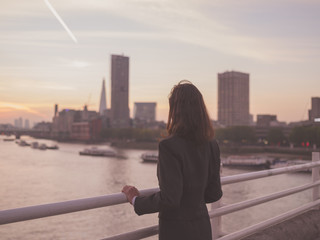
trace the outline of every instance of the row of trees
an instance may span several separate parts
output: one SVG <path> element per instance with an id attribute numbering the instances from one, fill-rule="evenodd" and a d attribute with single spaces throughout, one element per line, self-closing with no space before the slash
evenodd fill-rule
<path id="1" fill-rule="evenodd" d="M 215 129 L 215 138 L 221 142 L 228 142 L 237 143 L 248 144 L 252 144 L 256 142 L 256 136 L 254 128 L 245 126 L 236 126 L 232 127 Z"/>
<path id="2" fill-rule="evenodd" d="M 297 127 L 293 128 L 288 136 L 285 135 L 282 128 L 270 128 L 267 134 L 265 139 L 265 143 L 271 145 L 288 145 L 292 143 L 297 146 L 306 146 L 306 147 L 315 145 L 320 147 L 320 126 L 305 126 L 303 127 Z M 216 129 L 215 134 L 216 138 L 221 142 L 226 142 L 246 144 L 255 144 L 259 142 L 256 135 L 255 128 L 251 127 L 243 126 L 235 126 L 226 128 Z"/>
<path id="3" fill-rule="evenodd" d="M 315 146 L 320 146 L 320 127 L 318 126 L 310 126 L 308 127 L 299 127 L 293 128 L 290 134 L 290 141 L 296 145 L 312 146 L 315 144 L 317 145 Z"/>
<path id="4" fill-rule="evenodd" d="M 149 142 L 156 141 L 163 136 L 164 136 L 165 132 L 164 130 L 158 129 L 151 129 L 131 128 L 124 128 L 120 129 L 112 128 L 108 128 L 103 130 L 102 129 L 101 136 L 103 139 L 112 140 L 130 140 L 139 141 L 144 142 L 142 141 Z"/>

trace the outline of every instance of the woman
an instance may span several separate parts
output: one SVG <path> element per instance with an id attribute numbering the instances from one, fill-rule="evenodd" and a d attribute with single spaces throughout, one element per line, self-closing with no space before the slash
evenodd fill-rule
<path id="1" fill-rule="evenodd" d="M 217 143 L 213 138 L 214 132 L 201 94 L 197 88 L 189 81 L 181 81 L 178 85 L 174 86 L 169 97 L 169 103 L 170 107 L 167 128 L 169 136 L 159 143 L 159 159 L 157 169 L 157 175 L 159 182 L 160 191 L 149 196 L 140 196 L 138 190 L 132 186 L 124 186 L 122 190 L 138 215 L 159 212 L 159 240 L 208 240 L 212 239 L 210 220 L 206 206 L 206 203 L 211 203 L 220 199 L 222 195 L 220 180 L 220 151 Z"/>

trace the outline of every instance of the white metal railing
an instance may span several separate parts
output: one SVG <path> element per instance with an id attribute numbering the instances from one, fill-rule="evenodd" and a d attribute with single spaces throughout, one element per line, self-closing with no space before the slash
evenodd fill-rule
<path id="1" fill-rule="evenodd" d="M 312 162 L 305 164 L 281 168 L 241 174 L 230 176 L 222 177 L 221 180 L 222 185 L 230 184 L 250 180 L 291 172 L 303 170 L 312 168 L 312 181 L 307 184 L 278 192 L 265 196 L 233 204 L 222 206 L 220 202 L 212 203 L 212 209 L 209 214 L 212 221 L 213 239 L 224 240 L 232 240 L 241 238 L 249 235 L 268 227 L 300 214 L 315 207 L 319 208 L 320 204 L 319 194 L 320 176 L 319 178 L 320 162 L 319 151 L 312 153 Z M 221 223 L 221 216 L 243 209 L 286 196 L 302 191 L 313 188 L 313 193 L 312 202 L 273 218 L 219 238 Z M 82 199 L 20 208 L 0 211 L 0 225 L 29 220 L 92 209 L 126 203 L 127 201 L 123 193 L 119 193 L 114 194 Z M 158 226 L 151 226 L 145 228 L 109 237 L 102 240 L 134 240 L 149 237 L 158 233 Z M 140 190 L 141 195 L 148 195 L 158 191 L 158 188 Z"/>

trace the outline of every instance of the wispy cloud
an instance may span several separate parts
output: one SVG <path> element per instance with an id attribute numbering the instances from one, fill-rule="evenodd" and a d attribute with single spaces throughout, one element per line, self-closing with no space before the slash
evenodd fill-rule
<path id="1" fill-rule="evenodd" d="M 97 36 L 125 38 L 158 39 L 164 39 L 177 41 L 199 46 L 223 53 L 224 54 L 239 56 L 266 62 L 283 61 L 302 61 L 315 51 L 309 47 L 301 48 L 292 47 L 292 43 L 303 43 L 311 39 L 296 39 L 272 36 L 263 37 L 258 35 L 253 32 L 249 33 L 242 32 L 227 24 L 222 22 L 219 18 L 203 13 L 201 4 L 215 4 L 210 1 L 182 1 L 178 0 L 174 1 L 137 0 L 135 1 L 124 0 L 122 1 L 113 1 L 108 4 L 103 4 L 99 1 L 94 3 L 95 8 L 99 6 L 99 11 L 110 11 L 126 19 L 130 19 L 143 25 L 147 25 L 153 29 L 152 31 L 139 32 L 123 31 L 96 31 L 79 32 L 79 34 L 87 34 L 93 37 Z M 250 4 L 253 0 L 248 0 L 241 3 L 244 8 Z M 234 1 L 228 1 L 224 4 L 229 4 L 234 3 Z M 314 39 L 314 45 L 318 40 Z M 303 2 L 296 0 L 297 3 Z"/>
<path id="2" fill-rule="evenodd" d="M 46 84 L 38 86 L 38 88 L 52 90 L 67 91 L 74 91 L 75 89 L 74 87 L 62 85 L 55 85 Z"/>
<path id="3" fill-rule="evenodd" d="M 146 40 L 147 39 L 163 39 L 191 44 L 233 56 L 239 56 L 261 61 L 271 62 L 276 61 L 302 61 L 314 53 L 314 49 L 311 49 L 307 43 L 310 39 L 297 39 L 272 36 L 263 37 L 252 32 L 248 33 L 243 32 L 223 21 L 217 16 L 204 13 L 203 8 L 206 6 L 220 6 L 236 8 L 235 6 L 245 9 L 255 7 L 259 7 L 259 4 L 270 5 L 294 3 L 299 4 L 318 4 L 317 0 L 283 0 L 279 2 L 275 0 L 258 2 L 253 0 L 236 1 L 232 0 L 220 1 L 198 0 L 137 0 L 105 1 L 95 0 L 89 1 L 79 0 L 76 5 L 71 1 L 55 0 L 55 7 L 68 16 L 77 16 L 76 21 L 77 36 L 89 36 L 94 39 L 96 36 L 120 38 L 124 39 L 131 38 Z M 109 31 L 104 29 L 100 31 L 96 28 L 95 22 L 92 22 L 92 29 L 89 28 L 85 31 L 81 29 L 82 21 L 88 21 L 81 18 L 81 13 L 92 14 L 93 20 L 97 12 L 107 15 L 119 16 L 120 18 L 128 19 L 142 26 L 148 26 L 148 30 L 138 32 L 136 31 L 125 31 L 121 28 L 114 31 Z M 56 30 L 48 31 L 49 30 L 30 32 L 31 31 L 7 32 L 4 34 L 4 39 L 0 41 L 7 43 L 11 41 L 18 42 L 27 41 L 22 44 L 45 46 L 56 45 L 60 42 L 65 40 L 63 35 Z M 37 1 L 32 1 L 31 7 L 38 13 L 46 13 L 46 10 L 37 5 Z M 301 43 L 308 47 L 301 48 L 293 47 L 292 43 Z M 75 67 L 83 67 L 87 65 L 76 62 Z M 317 44 L 318 39 L 314 39 L 312 44 Z M 28 8 L 27 4 L 22 3 L 23 7 Z M 13 9 L 13 4 L 9 5 L 9 9 Z M 69 32 L 66 27 L 67 32 L 71 36 Z M 36 36 L 36 43 L 34 36 Z"/>
<path id="4" fill-rule="evenodd" d="M 33 114 L 40 117 L 46 117 L 45 115 L 27 106 L 21 104 L 8 102 L 0 102 L 0 112 L 3 113 L 14 111 L 20 111 Z"/>
<path id="5" fill-rule="evenodd" d="M 72 67 L 80 68 L 84 68 L 89 66 L 91 65 L 90 63 L 85 61 L 84 61 L 75 60 L 71 61 L 68 65 Z"/>

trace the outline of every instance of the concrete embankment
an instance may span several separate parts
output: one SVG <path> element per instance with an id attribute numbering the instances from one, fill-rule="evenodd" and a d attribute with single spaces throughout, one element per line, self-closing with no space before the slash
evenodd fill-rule
<path id="1" fill-rule="evenodd" d="M 243 240 L 320 240 L 320 210 L 312 210 L 293 218 L 276 225 L 268 228 L 262 231 L 242 239 Z"/>
<path id="2" fill-rule="evenodd" d="M 287 154 L 305 156 L 311 156 L 311 153 L 314 152 L 319 151 L 319 147 L 318 149 L 306 148 L 294 148 L 286 147 L 266 146 L 249 146 L 251 145 L 245 146 L 228 146 L 221 144 L 220 147 L 221 152 L 227 154 L 249 154 L 266 153 L 270 153 Z"/>

